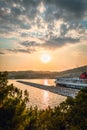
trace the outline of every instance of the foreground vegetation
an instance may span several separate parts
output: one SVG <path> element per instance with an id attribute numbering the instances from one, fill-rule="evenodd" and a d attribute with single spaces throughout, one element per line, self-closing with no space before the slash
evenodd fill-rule
<path id="1" fill-rule="evenodd" d="M 86 130 L 87 128 L 87 89 L 82 89 L 74 99 L 69 97 L 68 97 L 66 101 L 62 102 L 59 106 L 54 108 L 54 109 L 49 108 L 45 110 L 39 110 L 36 108 L 27 108 L 26 105 L 27 104 L 29 100 L 28 97 L 28 93 L 26 90 L 23 92 L 19 89 L 13 86 L 13 84 L 9 85 L 8 84 L 7 77 L 7 73 L 5 72 L 0 72 L 0 130 Z"/>

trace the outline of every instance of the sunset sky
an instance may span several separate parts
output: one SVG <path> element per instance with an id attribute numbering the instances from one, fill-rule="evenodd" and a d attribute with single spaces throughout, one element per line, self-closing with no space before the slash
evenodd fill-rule
<path id="1" fill-rule="evenodd" d="M 5 70 L 10 71 L 27 70 L 31 70 L 56 71 L 60 71 L 85 65 L 87 65 L 87 0 L 0 0 L 0 70 L 3 71 Z M 44 57 L 46 57 L 47 60 L 44 60 Z"/>

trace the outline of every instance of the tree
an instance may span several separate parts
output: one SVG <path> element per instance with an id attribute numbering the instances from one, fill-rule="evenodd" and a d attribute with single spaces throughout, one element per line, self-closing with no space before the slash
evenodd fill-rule
<path id="1" fill-rule="evenodd" d="M 24 93 L 19 89 L 13 86 L 13 84 L 9 85 L 8 86 L 7 76 L 7 72 L 0 72 L 0 130 L 86 130 L 87 128 L 87 88 L 80 90 L 76 97 L 74 98 L 69 97 L 63 102 L 58 106 L 54 108 L 53 109 L 49 107 L 45 110 L 38 110 L 38 108 L 28 108 L 27 109 L 26 104 L 29 100 L 28 97 L 29 95 L 26 89 L 24 92 Z"/>
<path id="2" fill-rule="evenodd" d="M 79 130 L 77 129 L 82 130 L 86 130 L 87 128 L 87 88 L 83 88 L 85 89 L 80 90 L 78 94 L 75 98 L 76 99 L 74 99 L 67 101 L 66 99 L 66 104 L 69 105 L 69 109 L 68 109 L 66 114 L 65 121 L 67 125 L 69 130 Z"/>
<path id="3" fill-rule="evenodd" d="M 26 90 L 24 93 L 24 97 L 23 99 L 23 95 L 21 90 L 13 86 L 13 84 L 9 85 L 6 83 L 8 83 L 7 78 L 7 72 L 0 72 L 0 130 L 24 130 L 25 128 L 28 124 L 29 123 L 28 118 L 28 109 L 26 107 L 26 102 L 28 102 L 28 94 Z"/>

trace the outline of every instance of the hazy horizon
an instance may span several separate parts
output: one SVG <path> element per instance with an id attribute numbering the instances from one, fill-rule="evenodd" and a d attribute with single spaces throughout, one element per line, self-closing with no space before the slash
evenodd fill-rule
<path id="1" fill-rule="evenodd" d="M 61 72 L 70 70 L 78 68 L 87 66 L 87 65 L 83 65 L 85 66 L 80 66 L 72 68 L 66 69 L 60 71 L 52 70 L 53 71 L 49 70 L 50 71 L 46 70 L 2 70 L 2 72 L 7 71 L 7 72 L 11 72 L 16 71 L 14 72 L 23 71 L 31 71 L 40 72 L 38 71 L 45 72 Z"/>

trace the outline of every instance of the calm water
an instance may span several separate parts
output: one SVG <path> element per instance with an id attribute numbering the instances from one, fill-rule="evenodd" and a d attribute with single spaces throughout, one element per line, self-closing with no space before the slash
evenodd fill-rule
<path id="1" fill-rule="evenodd" d="M 56 94 L 49 92 L 45 90 L 40 90 L 42 89 L 37 88 L 27 85 L 17 82 L 16 81 L 18 80 L 9 80 L 9 83 L 12 83 L 17 87 L 24 91 L 26 88 L 29 93 L 29 104 L 27 105 L 35 107 L 36 106 L 40 109 L 45 109 L 49 106 L 53 108 L 54 107 L 58 105 L 63 101 L 67 98 L 66 97 Z M 29 80 L 24 80 L 22 81 L 27 81 L 41 84 L 48 85 L 54 85 L 54 80 L 52 79 L 33 79 L 31 80 L 27 79 Z"/>

